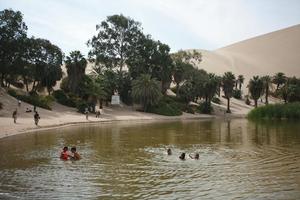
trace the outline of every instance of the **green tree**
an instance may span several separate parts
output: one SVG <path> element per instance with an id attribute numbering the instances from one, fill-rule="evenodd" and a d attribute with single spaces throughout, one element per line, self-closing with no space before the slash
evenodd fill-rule
<path id="1" fill-rule="evenodd" d="M 267 106 L 269 102 L 268 99 L 270 91 L 271 88 L 272 90 L 272 80 L 270 76 L 266 75 L 267 76 L 264 76 L 261 78 L 263 82 L 264 88 L 265 100 L 265 104 L 267 104 Z"/>
<path id="2" fill-rule="evenodd" d="M 108 68 L 112 69 L 116 69 L 120 73 L 121 73 L 128 60 L 135 50 L 136 45 L 138 41 L 142 34 L 141 31 L 140 23 L 135 21 L 131 18 L 120 15 L 111 15 L 113 16 L 108 16 L 106 20 L 101 22 L 101 24 L 97 25 L 96 28 L 98 34 L 88 41 L 88 45 L 92 48 L 89 53 L 89 57 L 94 61 L 96 65 L 103 65 Z"/>
<path id="3" fill-rule="evenodd" d="M 151 106 L 157 104 L 161 96 L 160 87 L 160 82 L 148 75 L 149 74 L 146 74 L 142 75 L 132 82 L 132 95 L 134 100 L 142 104 L 144 112 Z"/>
<path id="4" fill-rule="evenodd" d="M 52 90 L 52 87 L 56 85 L 56 82 L 62 78 L 62 71 L 61 67 L 63 58 L 63 54 L 59 47 L 58 47 L 47 40 L 37 38 L 39 39 L 35 39 L 34 50 L 34 70 L 33 74 L 34 78 L 33 84 L 32 91 L 36 91 L 37 89 L 42 87 L 46 87 L 49 94 Z"/>
<path id="5" fill-rule="evenodd" d="M 250 78 L 249 85 L 249 91 L 251 95 L 251 96 L 254 100 L 255 104 L 255 107 L 257 107 L 257 103 L 258 99 L 262 96 L 264 88 L 264 83 L 262 79 L 258 76 L 254 76 L 251 80 Z"/>
<path id="6" fill-rule="evenodd" d="M 186 81 L 180 86 L 178 91 L 178 95 L 181 100 L 187 104 L 194 99 L 195 96 L 194 91 L 194 87 L 193 83 L 189 80 Z"/>
<path id="7" fill-rule="evenodd" d="M 277 85 L 276 88 L 277 91 L 282 84 L 286 83 L 286 77 L 284 73 L 280 72 L 278 72 L 273 78 L 273 83 Z"/>
<path id="8" fill-rule="evenodd" d="M 231 113 L 230 106 L 230 98 L 232 97 L 235 84 L 235 77 L 233 73 L 231 72 L 225 72 L 222 78 L 222 86 L 224 93 L 225 96 L 227 100 L 227 111 L 225 112 L 230 113 Z"/>
<path id="9" fill-rule="evenodd" d="M 7 80 L 17 73 L 15 66 L 20 56 L 20 51 L 23 45 L 24 38 L 26 38 L 27 27 L 23 19 L 23 14 L 19 11 L 14 11 L 10 9 L 6 9 L 0 12 L 0 61 L 1 85 L 3 86 L 5 85 L 4 81 Z"/>
<path id="10" fill-rule="evenodd" d="M 87 64 L 87 62 L 83 55 L 82 55 L 80 51 L 72 51 L 69 56 L 66 57 L 65 62 L 66 67 L 68 76 L 68 83 L 67 83 L 69 91 L 70 91 L 75 94 L 78 94 L 78 85 L 81 81 L 84 75 L 85 75 L 85 71 Z"/>
<path id="11" fill-rule="evenodd" d="M 211 101 L 214 96 L 217 92 L 218 86 L 218 80 L 216 75 L 212 73 L 209 73 L 206 80 L 205 81 L 203 86 L 204 90 L 204 96 L 206 104 L 204 104 L 210 107 L 211 105 Z"/>
<path id="12" fill-rule="evenodd" d="M 243 84 L 245 79 L 243 75 L 239 75 L 237 81 L 239 85 L 239 90 L 241 90 L 242 84 Z"/>

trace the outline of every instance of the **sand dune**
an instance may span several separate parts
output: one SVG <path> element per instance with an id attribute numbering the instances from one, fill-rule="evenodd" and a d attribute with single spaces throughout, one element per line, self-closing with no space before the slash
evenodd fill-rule
<path id="1" fill-rule="evenodd" d="M 300 77 L 300 25 L 296 25 L 291 27 L 256 37 L 233 44 L 213 51 L 199 50 L 203 55 L 203 61 L 198 66 L 198 67 L 217 74 L 222 74 L 226 71 L 231 71 L 237 75 L 242 74 L 246 77 L 246 83 L 254 75 L 273 75 L 277 72 L 283 72 L 288 76 L 295 76 Z"/>

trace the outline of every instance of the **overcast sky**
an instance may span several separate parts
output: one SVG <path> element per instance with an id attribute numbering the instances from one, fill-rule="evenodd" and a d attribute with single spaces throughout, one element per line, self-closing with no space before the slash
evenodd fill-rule
<path id="1" fill-rule="evenodd" d="M 141 22 L 145 33 L 152 35 L 154 39 L 159 40 L 169 45 L 172 51 L 194 48 L 212 50 L 252 37 L 298 24 L 300 23 L 300 0 L 46 0 L 0 0 L 0 6 L 1 10 L 8 8 L 21 11 L 24 15 L 24 19 L 28 27 L 29 36 L 33 36 L 48 39 L 53 43 L 57 45 L 66 53 L 73 50 L 80 50 L 86 55 L 88 51 L 86 43 L 95 33 L 95 26 L 105 19 L 108 15 L 119 14 L 129 16 L 135 20 Z"/>

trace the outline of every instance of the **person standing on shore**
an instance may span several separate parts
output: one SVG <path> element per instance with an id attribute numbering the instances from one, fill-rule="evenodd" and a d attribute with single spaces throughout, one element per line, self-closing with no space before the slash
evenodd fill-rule
<path id="1" fill-rule="evenodd" d="M 13 119 L 14 119 L 14 123 L 16 123 L 17 117 L 17 110 L 16 108 L 12 115 Z"/>
<path id="2" fill-rule="evenodd" d="M 87 107 L 85 110 L 86 120 L 88 120 L 89 112 Z"/>
<path id="3" fill-rule="evenodd" d="M 18 105 L 19 109 L 21 106 L 21 102 L 22 101 L 18 100 Z"/>
<path id="4" fill-rule="evenodd" d="M 38 124 L 40 117 L 37 111 L 36 111 L 34 115 L 34 117 L 35 125 L 38 126 Z"/>

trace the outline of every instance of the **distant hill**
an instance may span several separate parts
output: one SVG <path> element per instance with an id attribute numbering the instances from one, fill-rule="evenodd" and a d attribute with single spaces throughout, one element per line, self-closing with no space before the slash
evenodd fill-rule
<path id="1" fill-rule="evenodd" d="M 209 72 L 213 72 L 217 74 L 222 74 L 226 71 L 231 71 L 237 75 L 242 74 L 246 77 L 246 83 L 254 75 L 273 75 L 277 72 L 283 72 L 288 76 L 295 76 L 300 77 L 300 25 L 296 25 L 288 28 L 266 34 L 246 40 L 221 48 L 214 51 L 199 50 L 203 56 L 203 61 L 199 64 L 199 68 L 203 68 Z"/>

